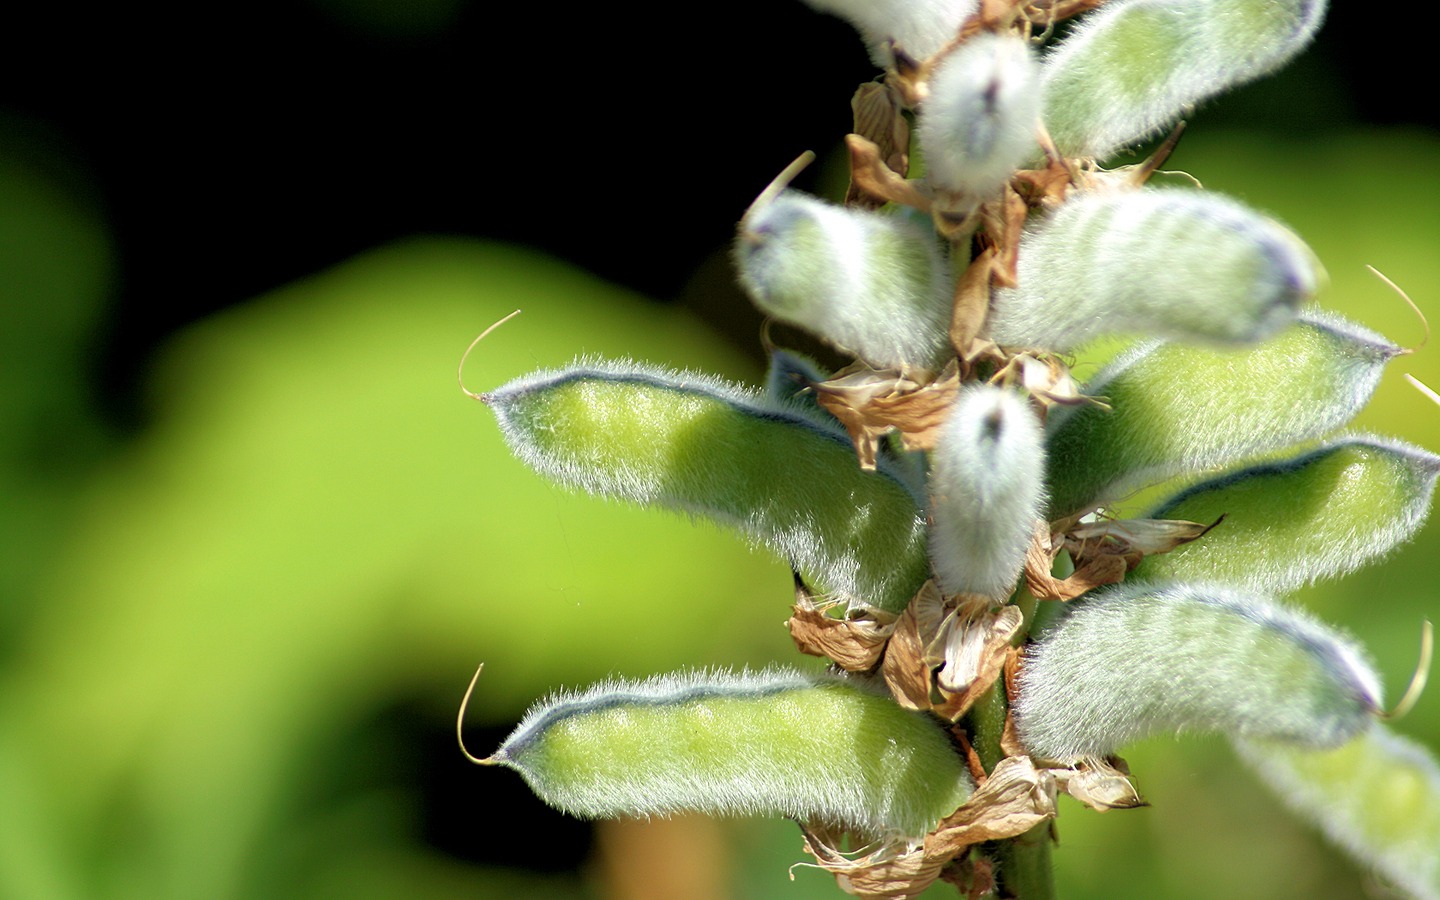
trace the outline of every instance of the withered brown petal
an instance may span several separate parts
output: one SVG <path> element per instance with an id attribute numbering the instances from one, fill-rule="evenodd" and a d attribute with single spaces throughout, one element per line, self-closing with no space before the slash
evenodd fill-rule
<path id="1" fill-rule="evenodd" d="M 855 133 L 875 144 L 879 158 L 887 168 L 902 178 L 908 174 L 910 133 L 908 123 L 904 118 L 900 100 L 895 89 L 886 83 L 868 82 L 859 86 L 851 101 Z M 876 209 L 884 205 L 884 200 L 864 191 L 852 181 L 845 199 L 845 205 Z"/>
<path id="2" fill-rule="evenodd" d="M 1023 624 L 1023 615 L 1017 606 L 1007 605 L 998 611 L 973 618 L 969 622 L 959 623 L 945 642 L 958 644 L 953 654 L 948 648 L 944 656 L 945 665 L 936 678 L 936 686 L 944 700 L 933 708 L 935 712 L 950 721 L 958 720 L 998 679 L 1011 649 L 1010 642 Z"/>
<path id="3" fill-rule="evenodd" d="M 1133 808 L 1148 805 L 1128 777 L 1129 773 L 1121 766 L 1112 765 L 1109 761 L 1096 758 L 1085 758 L 1077 761 L 1072 768 L 1051 769 L 1059 789 L 1069 794 L 1077 800 L 1098 811 Z"/>
<path id="4" fill-rule="evenodd" d="M 915 184 L 893 170 L 886 164 L 882 150 L 872 141 L 857 134 L 846 135 L 846 143 L 850 154 L 851 176 L 851 190 L 858 190 L 883 204 L 889 202 L 910 206 L 928 213 L 931 207 L 931 201 Z"/>
<path id="5" fill-rule="evenodd" d="M 938 590 L 933 589 L 933 581 L 927 584 L 902 614 L 896 628 L 887 645 L 882 666 L 882 675 L 897 704 L 905 708 L 915 710 L 927 710 L 931 708 L 932 673 L 925 657 L 925 650 L 928 643 L 926 626 L 919 620 L 924 613 L 917 610 L 919 599 L 929 588 L 938 598 Z M 929 625 L 929 632 L 933 633 L 934 625 Z"/>
<path id="6" fill-rule="evenodd" d="M 872 670 L 880 660 L 896 624 L 895 618 L 881 610 L 870 609 L 863 619 L 841 619 L 830 616 L 807 600 L 801 599 L 795 605 L 786 626 L 801 653 L 828 658 L 847 671 L 864 672 Z"/>
<path id="7" fill-rule="evenodd" d="M 1056 782 L 1050 771 L 1037 769 L 1030 757 L 1006 757 L 998 763 L 988 779 L 956 812 L 945 818 L 924 841 L 925 856 L 944 857 L 947 861 L 972 844 L 1022 835 L 1042 822 L 1055 816 Z"/>

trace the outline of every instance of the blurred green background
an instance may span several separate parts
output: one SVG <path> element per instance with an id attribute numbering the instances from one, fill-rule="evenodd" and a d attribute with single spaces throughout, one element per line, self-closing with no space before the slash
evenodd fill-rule
<path id="1" fill-rule="evenodd" d="M 784 629 L 790 578 L 784 566 L 710 526 L 567 494 L 535 478 L 505 451 L 488 412 L 456 389 L 455 366 L 469 338 L 517 306 L 525 311 L 476 350 L 465 377 L 477 390 L 584 353 L 623 356 L 757 380 L 756 318 L 731 287 L 724 241 L 750 196 L 800 148 L 831 149 L 846 127 L 850 89 L 869 75 L 859 43 L 838 23 L 751 3 L 726 16 L 727 39 L 775 61 L 762 85 L 727 76 L 715 59 L 628 65 L 618 48 L 660 40 L 643 10 L 590 23 L 608 42 L 559 39 L 457 0 L 398 7 L 356 0 L 264 6 L 233 22 L 217 12 L 210 45 L 187 45 L 167 76 L 144 21 L 39 22 L 36 40 L 86 33 L 77 53 L 125 53 L 128 64 L 84 99 L 15 80 L 0 101 L 0 486 L 0 898 L 621 897 L 635 856 L 677 860 L 722 897 L 837 897 L 828 875 L 788 866 L 805 858 L 788 822 L 681 823 L 667 830 L 594 829 L 543 809 L 512 773 L 468 767 L 454 746 L 454 713 L 468 676 L 484 660 L 467 739 L 487 753 L 531 702 L 557 686 L 689 666 L 798 662 Z M 1360 65 L 1333 35 L 1364 24 L 1332 20 L 1315 52 L 1288 74 L 1202 110 L 1170 164 L 1283 219 L 1309 240 L 1331 275 L 1320 302 L 1410 347 L 1422 343 L 1421 321 L 1363 266 L 1373 264 L 1403 286 L 1432 319 L 1440 308 L 1440 142 L 1424 121 L 1401 122 L 1347 77 Z M 1152 808 L 1100 816 L 1062 800 L 1057 862 L 1064 898 L 1367 896 L 1375 888 L 1238 766 L 1223 739 L 1152 740 L 1126 753 Z M 1430 563 L 1440 557 L 1440 522 L 1386 562 L 1298 598 L 1371 648 L 1393 698 L 1410 677 L 1422 619 L 1439 615 Z M 1397 359 L 1357 426 L 1440 449 L 1440 411 L 1400 376 L 1440 386 L 1440 349 Z M 538 56 L 563 73 L 605 72 L 605 79 L 557 98 L 516 83 Z M 649 121 L 628 95 L 662 74 L 702 93 Z M 123 85 L 170 84 L 179 74 L 214 84 L 222 97 L 191 111 Z M 1440 700 L 1430 694 L 1396 730 L 1440 748 Z M 340 61 L 315 81 L 275 78 L 289 60 Z M 410 99 L 448 124 L 383 118 Z M 220 71 L 241 46 L 252 62 L 234 85 Z M 430 82 L 386 82 L 428 59 Z M 831 44 L 833 61 L 792 51 Z"/>

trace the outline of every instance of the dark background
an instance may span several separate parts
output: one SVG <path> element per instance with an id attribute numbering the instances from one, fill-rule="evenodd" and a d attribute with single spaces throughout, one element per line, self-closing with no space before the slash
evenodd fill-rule
<path id="1" fill-rule="evenodd" d="M 420 233 L 464 234 L 532 244 L 660 300 L 674 299 L 703 260 L 724 244 L 747 200 L 801 149 L 827 150 L 848 129 L 850 89 L 874 74 L 861 44 L 842 21 L 812 14 L 799 2 L 748 0 L 723 5 L 581 4 L 567 8 L 438 0 L 390 4 L 369 0 L 295 0 L 187 9 L 181 16 L 120 6 L 51 3 L 7 31 L 17 53 L 5 53 L 0 106 L 10 140 L 29 143 L 37 156 L 85 186 L 108 216 L 118 248 L 118 281 L 104 345 L 95 355 L 95 383 L 115 424 L 135 424 L 134 388 L 154 343 L 186 323 L 395 238 Z M 1437 124 L 1437 108 L 1406 89 L 1408 58 L 1391 46 L 1396 24 L 1354 4 L 1335 4 L 1314 48 L 1295 64 L 1198 115 L 1207 128 L 1232 126 L 1297 132 L 1398 123 Z"/>

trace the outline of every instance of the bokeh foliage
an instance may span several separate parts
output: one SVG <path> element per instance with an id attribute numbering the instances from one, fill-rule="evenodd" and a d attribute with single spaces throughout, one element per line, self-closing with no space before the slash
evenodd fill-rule
<path id="1" fill-rule="evenodd" d="M 473 665 L 487 663 L 471 713 L 477 725 L 506 726 L 551 686 L 714 663 L 735 666 L 796 657 L 783 628 L 790 577 L 783 566 L 704 524 L 564 493 L 523 469 L 505 449 L 489 415 L 455 388 L 454 365 L 471 335 L 517 306 L 526 312 L 480 345 L 466 372 L 475 389 L 588 352 L 690 367 L 754 382 L 759 369 L 679 309 L 659 307 L 522 248 L 431 238 L 388 246 L 190 327 L 163 350 L 150 383 L 151 424 L 132 438 L 110 436 L 84 403 L 81 356 L 102 309 L 112 252 L 100 217 L 52 175 L 15 162 L 0 168 L 0 302 L 7 313 L 1 434 L 5 434 L 0 689 L 0 897 L 576 896 L 583 875 L 474 864 L 439 847 L 520 837 L 541 847 L 555 838 L 534 810 L 499 801 L 504 773 L 453 765 L 397 783 L 374 775 L 436 765 L 394 734 L 396 708 L 443 736 Z M 1060 883 L 1067 898 L 1354 896 L 1363 879 L 1240 767 L 1224 741 L 1149 740 L 1127 755 L 1153 808 L 1098 816 L 1079 809 L 1061 819 Z M 1409 347 L 1420 343 L 1420 321 L 1362 266 L 1374 263 L 1434 311 L 1440 277 L 1440 143 L 1420 135 L 1371 133 L 1292 142 L 1237 134 L 1192 133 L 1170 164 L 1283 219 L 1313 246 L 1331 276 L 1318 302 Z M 1422 618 L 1437 616 L 1431 571 L 1440 549 L 1440 524 L 1384 563 L 1302 593 L 1301 601 L 1372 649 L 1393 698 L 1409 677 Z M 802 857 L 788 823 L 742 823 L 718 832 L 734 847 L 733 896 L 833 896 L 829 878 L 801 871 L 791 886 L 783 866 Z M 1428 349 L 1394 363 L 1357 426 L 1440 449 L 1440 411 L 1402 381 L 1403 372 L 1440 386 L 1440 356 Z M 436 841 L 417 784 L 423 775 L 480 799 Z M 1440 702 L 1430 695 L 1395 729 L 1440 748 Z"/>

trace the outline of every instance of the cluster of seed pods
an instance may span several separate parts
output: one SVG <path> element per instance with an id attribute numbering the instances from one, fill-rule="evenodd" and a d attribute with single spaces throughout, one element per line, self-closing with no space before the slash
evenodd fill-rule
<path id="1" fill-rule="evenodd" d="M 1337 434 L 1366 403 L 1397 346 L 1310 303 L 1324 276 L 1304 242 L 1283 225 L 1237 201 L 1196 189 L 1148 186 L 1149 168 L 1102 169 L 1113 153 L 1169 130 L 1191 105 L 1275 69 L 1307 45 L 1324 16 L 1321 0 L 1129 0 L 980 4 L 975 0 L 806 0 L 852 21 L 882 68 L 897 116 L 913 116 L 925 173 L 889 167 L 867 203 L 836 204 L 776 184 L 742 218 L 733 254 L 741 285 L 765 314 L 808 332 L 853 362 L 837 373 L 789 351 L 775 351 L 763 390 L 626 361 L 582 360 L 563 370 L 533 373 L 482 395 L 518 458 L 573 489 L 715 519 L 777 554 L 849 620 L 893 629 L 932 587 L 953 633 L 957 616 L 994 624 L 1020 599 L 1029 599 L 1015 678 L 984 681 L 1009 705 L 1015 754 L 1065 772 L 1158 732 L 1219 731 L 1299 806 L 1328 803 L 1357 853 L 1380 840 L 1337 796 L 1305 788 L 1302 749 L 1355 743 L 1440 786 L 1434 762 L 1373 724 L 1382 703 L 1380 681 L 1358 646 L 1282 598 L 1304 584 L 1345 573 L 1406 541 L 1426 518 L 1440 457 L 1370 434 Z M 896 702 L 875 659 L 820 678 L 785 670 L 685 673 L 560 695 L 537 706 L 488 761 L 517 769 L 545 801 L 580 816 L 660 815 L 681 811 L 784 815 L 912 849 L 976 793 L 963 708 Z M 1078 565 L 1105 527 L 1104 510 L 1136 488 L 1174 480 L 1177 488 L 1123 535 L 1173 522 L 1224 523 L 1195 539 L 1135 550 L 1117 574 L 1051 602 L 1031 580 L 1065 549 Z M 1083 386 L 1069 381 L 1062 354 L 1117 334 L 1135 342 Z M 1374 851 L 1387 876 L 1422 896 L 1440 895 L 1440 876 L 1406 855 Z M 885 419 L 877 398 L 927 405 L 909 419 Z M 1035 598 L 1067 609 L 1028 635 Z M 1084 12 L 1055 46 L 1041 46 L 1054 18 Z"/>

